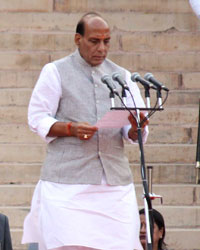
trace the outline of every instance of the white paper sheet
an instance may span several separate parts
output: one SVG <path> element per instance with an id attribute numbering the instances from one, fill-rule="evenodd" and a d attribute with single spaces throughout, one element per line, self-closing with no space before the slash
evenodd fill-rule
<path id="1" fill-rule="evenodd" d="M 126 125 L 130 124 L 128 117 L 130 113 L 126 110 L 110 110 L 112 111 L 108 111 L 102 118 L 102 119 L 97 122 L 95 126 L 97 126 L 99 128 L 120 128 Z"/>

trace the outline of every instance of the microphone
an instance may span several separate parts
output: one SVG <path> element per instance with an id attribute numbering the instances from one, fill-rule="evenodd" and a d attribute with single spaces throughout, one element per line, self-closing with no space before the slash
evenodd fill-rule
<path id="1" fill-rule="evenodd" d="M 152 84 L 141 77 L 139 73 L 136 72 L 132 74 L 131 79 L 132 81 L 136 82 L 136 81 L 141 83 L 144 87 L 145 88 L 145 92 L 146 104 L 147 108 L 150 108 L 151 107 L 150 98 L 150 93 L 149 89 L 152 88 L 157 90 L 157 88 Z"/>
<path id="2" fill-rule="evenodd" d="M 146 73 L 144 77 L 146 80 L 154 84 L 158 89 L 162 89 L 166 91 L 169 91 L 169 89 L 162 84 L 162 83 L 155 79 L 152 73 Z"/>
<path id="3" fill-rule="evenodd" d="M 114 74 L 113 72 L 112 78 L 115 82 L 116 80 L 122 88 L 122 93 L 123 105 L 127 105 L 126 104 L 127 99 L 126 101 L 127 94 L 126 96 L 126 91 L 127 89 L 130 93 L 130 90 L 126 82 L 122 77 L 120 74 L 120 73 L 115 72 Z"/>
<path id="4" fill-rule="evenodd" d="M 135 82 L 139 82 L 146 88 L 152 88 L 156 90 L 157 90 L 157 88 L 147 80 L 143 79 L 140 75 L 140 74 L 136 72 L 132 74 L 131 79 L 131 80 Z"/>
<path id="5" fill-rule="evenodd" d="M 122 77 L 120 74 L 121 73 L 116 72 L 114 74 L 113 72 L 112 78 L 113 80 L 118 82 L 121 86 L 123 88 L 128 90 L 129 92 L 129 88 L 126 82 Z"/>
<path id="6" fill-rule="evenodd" d="M 114 99 L 115 95 L 119 96 L 119 94 L 116 89 L 115 85 L 114 85 L 110 76 L 106 74 L 107 75 L 105 75 L 101 77 L 101 81 L 108 87 L 110 91 L 111 107 L 113 108 L 115 107 L 115 103 Z"/>
<path id="7" fill-rule="evenodd" d="M 102 76 L 101 79 L 102 82 L 107 85 L 108 88 L 110 89 L 111 93 L 115 94 L 119 96 L 119 93 L 118 93 L 116 88 L 112 81 L 112 80 L 110 76 L 106 74 L 107 75 Z"/>

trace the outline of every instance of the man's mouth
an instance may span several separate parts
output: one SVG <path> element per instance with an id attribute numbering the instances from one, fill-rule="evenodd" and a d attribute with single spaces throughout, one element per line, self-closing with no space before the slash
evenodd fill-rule
<path id="1" fill-rule="evenodd" d="M 93 57 L 97 60 L 104 60 L 105 57 L 103 56 L 95 56 Z"/>

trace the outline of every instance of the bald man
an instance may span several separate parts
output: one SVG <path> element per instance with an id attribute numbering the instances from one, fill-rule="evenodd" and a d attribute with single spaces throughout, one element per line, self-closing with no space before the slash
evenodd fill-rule
<path id="1" fill-rule="evenodd" d="M 109 27 L 106 21 L 97 13 L 88 13 L 82 17 L 77 25 L 74 41 L 77 46 L 77 50 L 69 56 L 45 65 L 33 91 L 28 110 L 28 119 L 30 128 L 44 139 L 47 143 L 47 154 L 41 172 L 41 177 L 35 189 L 32 202 L 31 211 L 25 219 L 22 243 L 38 242 L 40 250 L 54 249 L 61 250 L 80 249 L 123 250 L 142 249 L 139 238 L 140 221 L 132 176 L 128 160 L 124 153 L 123 139 L 131 141 L 137 141 L 137 127 L 134 119 L 130 119 L 130 125 L 120 128 L 100 128 L 96 126 L 97 121 L 103 117 L 110 108 L 109 90 L 101 81 L 101 77 L 106 74 L 111 75 L 115 72 L 119 72 L 129 85 L 134 97 L 137 106 L 144 107 L 144 103 L 136 84 L 130 81 L 130 72 L 112 62 L 106 58 L 109 48 L 111 36 Z M 144 142 L 148 133 L 146 122 L 142 130 Z M 133 107 L 131 96 L 127 92 L 127 105 Z M 116 106 L 121 106 L 120 100 L 116 100 Z M 145 117 L 141 113 L 141 118 Z"/>

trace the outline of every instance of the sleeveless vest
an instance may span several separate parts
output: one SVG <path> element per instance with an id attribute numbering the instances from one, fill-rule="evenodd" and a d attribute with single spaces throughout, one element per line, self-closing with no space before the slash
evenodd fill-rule
<path id="1" fill-rule="evenodd" d="M 102 129 L 98 130 L 90 140 L 83 141 L 75 137 L 58 137 L 47 146 L 47 155 L 42 168 L 40 179 L 58 183 L 75 184 L 100 184 L 102 179 L 103 171 L 105 174 L 107 183 L 111 185 L 126 185 L 132 182 L 132 176 L 127 157 L 124 154 L 124 147 L 121 129 L 117 128 Z M 82 58 L 77 50 L 75 53 L 54 62 L 60 75 L 61 80 L 62 94 L 57 112 L 55 117 L 58 121 L 65 122 L 87 122 L 94 126 L 97 121 L 103 117 L 106 112 L 110 110 L 110 105 L 109 91 L 106 85 L 101 82 L 101 77 L 106 74 L 110 75 L 115 71 L 119 72 L 124 76 L 125 70 L 107 59 L 100 66 L 92 67 Z M 120 101 L 115 97 L 115 106 L 121 106 Z M 121 91 L 120 86 L 118 91 Z"/>

